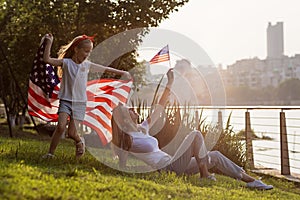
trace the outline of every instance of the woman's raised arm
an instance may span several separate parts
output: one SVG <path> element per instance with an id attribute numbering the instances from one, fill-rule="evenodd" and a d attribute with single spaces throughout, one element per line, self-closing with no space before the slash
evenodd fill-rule
<path id="1" fill-rule="evenodd" d="M 44 40 L 48 41 L 46 43 L 44 54 L 43 56 L 43 60 L 44 62 L 54 66 L 62 66 L 63 64 L 63 59 L 52 58 L 50 55 L 52 43 L 53 42 L 53 38 L 52 34 L 47 34 L 44 36 Z"/>
<path id="2" fill-rule="evenodd" d="M 169 96 L 170 94 L 170 89 L 173 83 L 174 79 L 173 67 L 170 69 L 169 69 L 167 73 L 168 81 L 161 97 L 159 101 L 157 106 L 156 106 L 154 110 L 149 116 L 147 119 L 150 128 L 159 118 L 160 118 L 161 114 L 164 110 L 166 104 Z"/>

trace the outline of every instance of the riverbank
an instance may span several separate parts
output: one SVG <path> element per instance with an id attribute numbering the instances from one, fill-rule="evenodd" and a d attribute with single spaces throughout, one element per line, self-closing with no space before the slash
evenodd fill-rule
<path id="1" fill-rule="evenodd" d="M 280 170 L 275 169 L 271 168 L 259 168 L 259 167 L 257 168 L 251 171 L 251 172 L 262 175 L 268 175 L 277 178 L 283 179 L 294 182 L 300 184 L 300 174 L 296 173 L 291 173 L 291 175 L 282 175 Z"/>

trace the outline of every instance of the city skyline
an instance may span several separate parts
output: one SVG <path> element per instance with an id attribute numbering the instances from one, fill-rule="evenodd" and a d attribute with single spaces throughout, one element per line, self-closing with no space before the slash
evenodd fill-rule
<path id="1" fill-rule="evenodd" d="M 215 65 L 221 64 L 225 67 L 234 63 L 238 60 L 257 57 L 260 59 L 266 59 L 267 55 L 267 28 L 270 22 L 273 25 L 279 22 L 283 22 L 284 36 L 284 55 L 291 56 L 296 54 L 300 54 L 300 26 L 296 19 L 299 15 L 297 10 L 300 6 L 300 2 L 295 0 L 289 0 L 285 1 L 281 0 L 248 1 L 228 0 L 223 1 L 217 0 L 191 0 L 187 4 L 180 8 L 178 12 L 173 13 L 165 20 L 160 24 L 159 28 L 177 32 L 186 36 L 203 48 Z"/>

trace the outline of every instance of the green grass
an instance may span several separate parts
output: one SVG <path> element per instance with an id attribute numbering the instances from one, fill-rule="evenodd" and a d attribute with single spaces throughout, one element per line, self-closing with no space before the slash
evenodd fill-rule
<path id="1" fill-rule="evenodd" d="M 56 154 L 56 158 L 48 160 L 41 159 L 41 156 L 47 152 L 49 146 L 50 140 L 49 136 L 40 136 L 30 132 L 20 131 L 14 130 L 15 138 L 10 138 L 7 129 L 0 125 L 0 199 L 42 199 L 96 199 L 208 199 L 212 200 L 219 199 L 300 199 L 300 186 L 294 183 L 270 177 L 263 177 L 264 182 L 275 185 L 275 189 L 268 191 L 262 191 L 247 189 L 244 183 L 221 175 L 217 175 L 218 182 L 199 181 L 198 175 L 190 176 L 177 176 L 173 174 L 153 172 L 144 174 L 136 174 L 120 172 L 110 168 L 98 161 L 87 152 L 85 156 L 79 160 L 74 159 L 74 146 L 72 142 L 68 140 L 62 140 L 58 147 Z"/>

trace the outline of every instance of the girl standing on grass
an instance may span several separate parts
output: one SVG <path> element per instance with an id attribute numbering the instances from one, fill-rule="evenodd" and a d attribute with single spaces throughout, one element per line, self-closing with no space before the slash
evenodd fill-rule
<path id="1" fill-rule="evenodd" d="M 76 158 L 83 156 L 85 152 L 85 146 L 84 139 L 77 134 L 77 130 L 79 123 L 83 121 L 85 115 L 87 98 L 86 91 L 88 76 L 88 71 L 103 72 L 111 72 L 122 76 L 126 79 L 132 78 L 128 72 L 119 70 L 113 68 L 100 65 L 91 62 L 87 60 L 93 48 L 93 37 L 83 35 L 75 37 L 69 44 L 61 47 L 58 53 L 59 58 L 52 58 L 50 55 L 53 38 L 52 34 L 46 34 L 43 38 L 47 40 L 43 58 L 44 62 L 56 66 L 60 66 L 62 69 L 62 80 L 58 97 L 60 98 L 58 113 L 58 124 L 52 136 L 50 147 L 48 153 L 44 156 L 45 158 L 54 157 L 54 153 L 61 137 L 64 132 L 67 125 L 68 124 L 68 136 L 75 141 L 76 151 Z M 68 122 L 68 118 L 71 120 Z"/>

